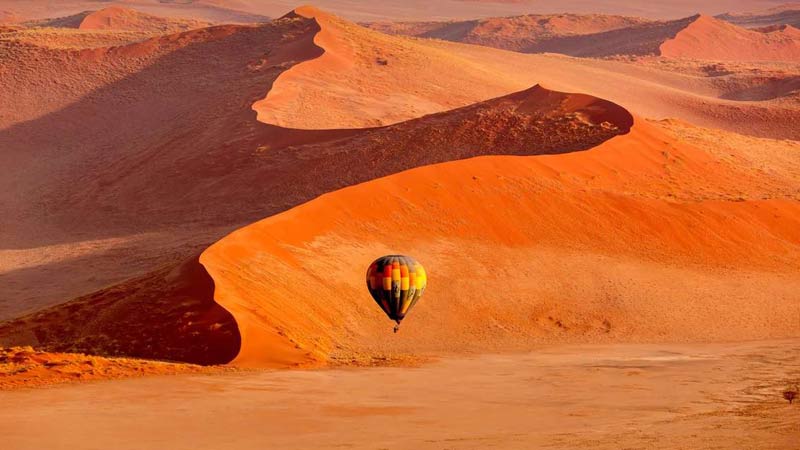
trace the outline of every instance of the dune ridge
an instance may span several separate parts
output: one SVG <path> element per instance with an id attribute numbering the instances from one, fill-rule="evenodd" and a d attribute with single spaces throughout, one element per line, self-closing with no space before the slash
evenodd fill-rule
<path id="1" fill-rule="evenodd" d="M 499 17 L 466 21 L 444 22 L 377 22 L 364 24 L 368 27 L 389 34 L 409 35 L 424 38 L 432 38 L 500 48 L 513 51 L 534 53 L 547 50 L 548 44 L 568 36 L 586 35 L 625 28 L 649 22 L 649 20 L 635 17 L 604 15 L 557 14 L 559 15 L 531 15 L 508 17 Z"/>
<path id="2" fill-rule="evenodd" d="M 25 24 L 29 27 L 42 27 L 69 28 L 79 30 L 144 32 L 149 33 L 172 33 L 210 26 L 210 22 L 200 20 L 157 16 L 121 6 L 113 5 L 97 10 L 90 10 L 63 17 L 30 21 Z"/>
<path id="3" fill-rule="evenodd" d="M 708 16 L 700 16 L 672 38 L 659 45 L 660 54 L 667 57 L 715 60 L 757 61 L 800 61 L 800 31 L 790 26 L 774 31 L 763 32 L 748 30 Z"/>
<path id="4" fill-rule="evenodd" d="M 796 336 L 800 280 L 792 269 L 800 264 L 800 205 L 796 199 L 680 201 L 674 198 L 629 193 L 634 184 L 656 180 L 680 166 L 684 177 L 702 176 L 713 163 L 705 154 L 689 147 L 671 147 L 671 155 L 663 156 L 664 135 L 641 122 L 626 135 L 616 137 L 589 151 L 544 157 L 484 157 L 426 166 L 340 190 L 232 233 L 204 251 L 200 258 L 215 281 L 215 299 L 235 317 L 242 336 L 242 348 L 233 363 L 248 366 L 308 364 L 312 362 L 346 363 L 369 354 L 436 354 L 452 352 L 524 349 L 544 342 L 635 342 L 758 339 Z M 374 339 L 391 328 L 363 293 L 361 269 L 378 253 L 408 252 L 430 266 L 431 282 L 425 298 L 405 322 L 398 338 Z M 730 283 L 731 277 L 744 277 L 748 283 Z M 376 198 L 389 200 L 385 207 L 376 207 Z M 641 179 L 626 184 L 627 176 Z"/>
<path id="5" fill-rule="evenodd" d="M 757 11 L 740 13 L 727 13 L 716 16 L 715 17 L 737 25 L 749 28 L 758 28 L 790 25 L 796 28 L 800 28 L 800 6 L 796 3 L 789 3 L 775 7 Z"/>

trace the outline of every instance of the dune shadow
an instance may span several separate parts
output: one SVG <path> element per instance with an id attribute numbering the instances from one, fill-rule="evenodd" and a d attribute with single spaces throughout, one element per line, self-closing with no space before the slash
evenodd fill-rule
<path id="1" fill-rule="evenodd" d="M 237 355 L 240 347 L 240 335 L 233 316 L 214 301 L 214 282 L 196 256 L 182 263 L 164 266 L 148 274 L 75 299 L 67 303 L 0 324 L 0 345 L 7 346 L 31 345 L 48 351 L 85 353 L 106 356 L 120 356 L 185 362 L 207 365 L 228 363 Z"/>

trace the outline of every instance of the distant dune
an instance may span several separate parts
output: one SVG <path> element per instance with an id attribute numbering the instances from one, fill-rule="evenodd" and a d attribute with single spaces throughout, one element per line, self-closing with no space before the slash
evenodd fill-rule
<path id="1" fill-rule="evenodd" d="M 376 33 L 312 8 L 301 8 L 299 12 L 318 22 L 324 31 L 315 38 L 315 45 L 326 48 L 322 57 L 291 69 L 278 79 L 264 99 L 254 105 L 260 121 L 294 128 L 313 129 L 354 128 L 389 124 L 519 90 L 538 82 L 561 91 L 582 92 L 611 100 L 647 117 L 679 117 L 698 124 L 774 137 L 795 137 L 800 135 L 789 123 L 800 118 L 799 104 L 793 97 L 794 74 L 781 68 L 760 76 L 760 70 L 737 69 L 717 77 L 713 63 L 691 63 L 698 67 L 690 73 L 633 63 L 566 58 L 553 55 L 526 55 L 432 40 L 412 40 Z M 651 31 L 657 37 L 646 42 L 651 52 L 658 52 L 659 45 L 697 18 L 673 22 L 665 32 L 663 24 L 656 23 Z M 758 100 L 751 92 L 763 92 L 768 103 L 744 103 L 740 100 Z M 596 45 L 603 49 L 616 48 L 600 41 Z M 619 39 L 627 39 L 626 30 L 620 30 Z"/>
<path id="2" fill-rule="evenodd" d="M 662 22 L 615 16 L 589 15 L 563 15 L 559 16 L 527 16 L 485 19 L 479 21 L 436 23 L 373 23 L 369 27 L 386 32 L 475 44 L 528 53 L 552 52 L 581 57 L 602 57 L 618 55 L 650 55 L 708 60 L 758 61 L 796 61 L 800 52 L 800 31 L 771 22 L 773 28 L 753 31 L 708 16 L 698 15 L 678 20 Z"/>
<path id="3" fill-rule="evenodd" d="M 795 2 L 754 12 L 736 13 L 728 13 L 715 16 L 718 18 L 743 27 L 752 28 L 774 27 L 777 26 L 790 25 L 796 28 L 800 28 L 800 3 Z"/>
<path id="4" fill-rule="evenodd" d="M 143 13 L 132 9 L 115 6 L 111 6 L 95 11 L 86 11 L 75 15 L 59 18 L 36 21 L 29 24 L 35 26 L 65 28 L 73 28 L 81 30 L 100 30 L 129 31 L 159 33 L 174 33 L 191 29 L 209 26 L 210 23 L 197 20 L 188 19 L 166 18 Z"/>
<path id="5" fill-rule="evenodd" d="M 661 56 L 713 60 L 758 61 L 800 61 L 800 30 L 790 26 L 773 31 L 764 32 L 748 30 L 708 16 L 700 16 L 677 34 L 674 38 L 663 43 L 659 48 Z"/>
<path id="6" fill-rule="evenodd" d="M 640 18 L 608 15 L 598 15 L 561 14 L 557 15 L 530 15 L 501 18 L 491 18 L 458 22 L 380 22 L 367 24 L 368 27 L 385 33 L 408 35 L 481 45 L 515 51 L 532 53 L 543 51 L 551 43 L 564 37 L 592 34 L 639 25 L 649 21 Z"/>

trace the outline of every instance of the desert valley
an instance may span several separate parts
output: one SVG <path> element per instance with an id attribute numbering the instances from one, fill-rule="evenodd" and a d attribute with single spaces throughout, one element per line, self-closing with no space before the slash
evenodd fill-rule
<path id="1" fill-rule="evenodd" d="M 218 0 L 38 1 L 0 0 L 0 317 L 0 431 L 9 449 L 70 448 L 500 448 L 797 449 L 800 444 L 800 406 L 785 399 L 800 386 L 800 3 L 722 0 L 642 5 L 637 2 L 438 1 L 424 2 L 324 0 L 311 7 L 280 1 Z M 424 264 L 429 284 L 397 334 L 365 288 L 364 273 L 376 257 L 398 253 L 412 255 Z"/>

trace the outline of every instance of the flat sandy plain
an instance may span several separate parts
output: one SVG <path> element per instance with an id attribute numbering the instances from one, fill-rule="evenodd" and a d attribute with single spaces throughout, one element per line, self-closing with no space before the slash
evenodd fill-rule
<path id="1" fill-rule="evenodd" d="M 362 449 L 414 448 L 418 449 L 551 448 L 596 449 L 797 449 L 800 432 L 800 407 L 791 407 L 778 393 L 786 380 L 800 375 L 800 340 L 731 344 L 669 345 L 550 346 L 532 353 L 448 358 L 414 367 L 348 368 L 326 370 L 250 372 L 221 375 L 181 375 L 73 385 L 25 391 L 0 392 L 0 432 L 6 449 L 198 449 L 331 448 Z"/>

